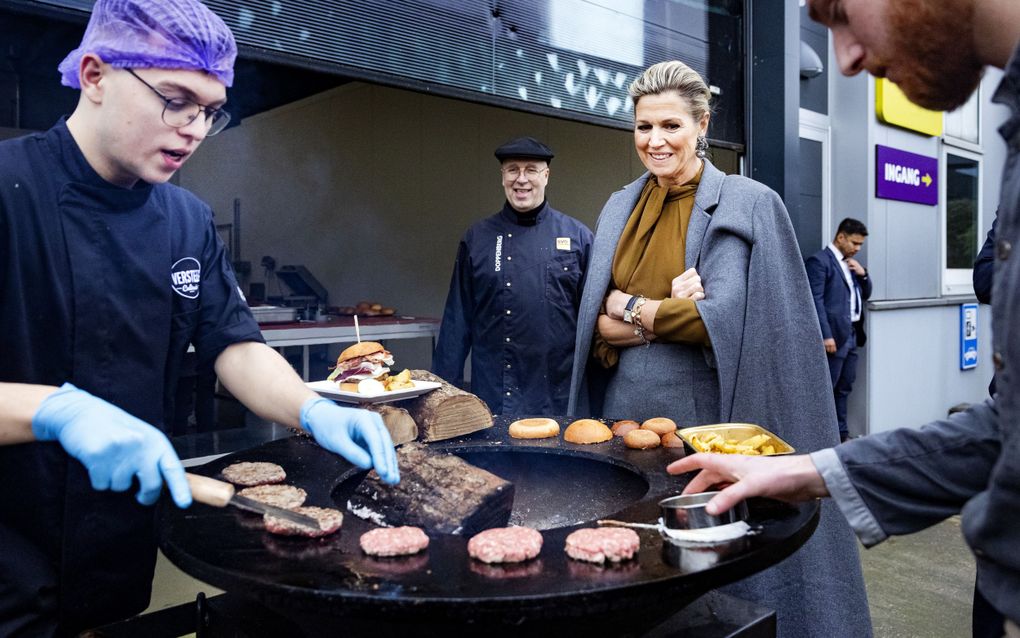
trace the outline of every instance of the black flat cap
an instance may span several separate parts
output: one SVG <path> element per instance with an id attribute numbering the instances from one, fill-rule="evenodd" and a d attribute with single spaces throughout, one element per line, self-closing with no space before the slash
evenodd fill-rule
<path id="1" fill-rule="evenodd" d="M 531 137 L 522 137 L 507 142 L 495 150 L 494 155 L 501 161 L 518 158 L 535 159 L 544 160 L 548 162 L 555 156 L 550 148 L 535 139 Z"/>

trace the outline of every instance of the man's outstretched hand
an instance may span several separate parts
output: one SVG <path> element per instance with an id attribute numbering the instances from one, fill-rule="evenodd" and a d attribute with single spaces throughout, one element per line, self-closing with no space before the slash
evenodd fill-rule
<path id="1" fill-rule="evenodd" d="M 705 492 L 723 486 L 722 491 L 707 504 L 706 511 L 713 516 L 726 511 L 739 502 L 755 496 L 764 496 L 788 502 L 800 502 L 829 495 L 823 480 L 809 456 L 761 457 L 707 453 L 699 453 L 674 462 L 666 467 L 669 474 L 680 474 L 697 470 L 701 470 L 684 489 L 685 494 Z"/>

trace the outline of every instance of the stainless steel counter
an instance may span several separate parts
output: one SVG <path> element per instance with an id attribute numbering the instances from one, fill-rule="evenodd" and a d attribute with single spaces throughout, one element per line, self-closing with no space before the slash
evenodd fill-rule
<path id="1" fill-rule="evenodd" d="M 353 317 L 331 317 L 326 321 L 304 321 L 295 323 L 269 324 L 260 326 L 263 337 L 269 346 L 280 349 L 291 346 L 298 346 L 302 348 L 302 379 L 309 381 L 309 346 L 314 345 L 341 343 L 355 343 L 358 339 Z M 433 349 L 439 330 L 439 320 L 434 318 L 406 316 L 390 316 L 386 317 L 359 317 L 360 340 L 382 341 L 399 339 L 430 338 Z"/>

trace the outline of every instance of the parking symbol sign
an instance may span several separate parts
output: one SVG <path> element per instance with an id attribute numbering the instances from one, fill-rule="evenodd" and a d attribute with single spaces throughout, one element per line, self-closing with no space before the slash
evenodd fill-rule
<path id="1" fill-rule="evenodd" d="M 978 350 L 977 327 L 978 306 L 975 302 L 960 305 L 960 370 L 976 369 L 978 360 Z"/>

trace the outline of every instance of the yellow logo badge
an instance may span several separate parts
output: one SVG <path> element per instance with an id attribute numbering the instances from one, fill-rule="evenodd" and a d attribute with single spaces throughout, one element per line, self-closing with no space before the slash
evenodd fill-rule
<path id="1" fill-rule="evenodd" d="M 571 247 L 570 238 L 568 237 L 557 237 L 556 240 L 556 250 L 562 250 L 569 251 Z"/>

